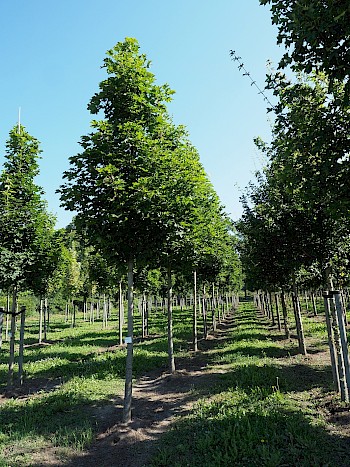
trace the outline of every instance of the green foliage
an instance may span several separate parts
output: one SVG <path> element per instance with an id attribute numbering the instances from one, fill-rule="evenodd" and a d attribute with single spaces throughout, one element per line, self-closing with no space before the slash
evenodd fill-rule
<path id="1" fill-rule="evenodd" d="M 126 39 L 107 52 L 104 66 L 109 77 L 100 83 L 100 91 L 93 96 L 88 107 L 93 114 L 103 111 L 106 119 L 92 122 L 94 132 L 82 138 L 81 143 L 84 152 L 70 158 L 71 169 L 65 173 L 66 184 L 60 188 L 62 204 L 69 209 L 77 212 L 75 223 L 79 232 L 99 251 L 112 262 L 134 258 L 152 258 L 162 237 L 163 227 L 162 219 L 157 214 L 159 207 L 148 188 L 148 180 L 154 173 L 155 168 L 153 152 L 157 130 L 165 119 L 165 103 L 169 101 L 172 92 L 167 85 L 159 86 L 155 85 L 155 77 L 149 70 L 150 65 L 145 56 L 139 53 L 139 47 L 136 39 Z"/>
<path id="2" fill-rule="evenodd" d="M 322 283 L 325 272 L 330 268 L 347 267 L 349 254 L 348 228 L 350 200 L 346 182 L 349 168 L 347 160 L 350 147 L 349 130 L 350 121 L 346 111 L 340 106 L 338 97 L 344 95 L 344 86 L 337 86 L 333 96 L 329 95 L 327 81 L 321 75 L 308 78 L 300 75 L 296 83 L 290 83 L 278 73 L 268 77 L 268 85 L 280 100 L 275 107 L 276 118 L 273 128 L 273 138 L 271 144 L 262 144 L 257 140 L 257 145 L 269 157 L 269 165 L 262 177 L 258 178 L 258 185 L 251 189 L 244 206 L 244 214 L 237 228 L 245 235 L 242 248 L 244 260 L 255 282 L 264 278 L 266 286 L 285 285 L 297 271 L 304 271 L 298 277 L 310 279 L 313 274 L 317 287 Z"/>
<path id="3" fill-rule="evenodd" d="M 261 5 L 271 4 L 272 21 L 278 28 L 277 42 L 285 45 L 288 49 L 280 62 L 280 67 L 285 67 L 291 64 L 295 70 L 302 70 L 308 73 L 314 70 L 326 72 L 333 84 L 334 80 L 345 81 L 347 86 L 347 93 L 349 92 L 350 62 L 350 10 L 349 3 L 345 0 L 336 1 L 306 0 L 260 0 Z"/>
<path id="4" fill-rule="evenodd" d="M 54 235 L 54 218 L 47 213 L 46 205 L 42 198 L 42 189 L 35 184 L 34 179 L 38 172 L 39 142 L 25 131 L 25 127 L 17 126 L 10 131 L 9 139 L 6 146 L 4 169 L 0 176 L 0 288 L 7 289 L 12 286 L 27 288 L 38 291 L 47 288 L 47 280 L 52 274 L 56 266 L 59 254 Z"/>

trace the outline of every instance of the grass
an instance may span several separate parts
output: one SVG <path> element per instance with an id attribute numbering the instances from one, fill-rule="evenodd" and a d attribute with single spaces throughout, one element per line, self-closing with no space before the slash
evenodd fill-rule
<path id="1" fill-rule="evenodd" d="M 303 357 L 295 355 L 296 343 L 287 342 L 262 318 L 258 320 L 250 303 L 245 303 L 241 307 L 235 320 L 236 325 L 229 338 L 220 346 L 207 352 L 207 358 L 214 372 L 220 369 L 226 371 L 221 376 L 218 371 L 217 383 L 204 398 L 200 399 L 188 416 L 179 419 L 170 431 L 161 440 L 158 451 L 151 464 L 156 467 L 172 465 L 176 467 L 257 466 L 275 467 L 280 466 L 349 466 L 348 446 L 342 438 L 329 433 L 325 419 L 321 415 L 319 404 L 332 390 L 331 372 L 328 363 L 313 365 Z M 323 323 L 305 318 L 305 329 L 307 334 L 322 341 L 315 351 L 325 350 L 326 346 Z"/>
<path id="2" fill-rule="evenodd" d="M 189 415 L 178 420 L 171 431 L 162 438 L 157 454 L 152 461 L 152 466 L 205 467 L 228 466 L 349 466 L 345 440 L 329 432 L 320 408 L 325 397 L 333 397 L 331 372 L 328 362 L 314 364 L 298 354 L 296 340 L 288 341 L 263 317 L 258 317 L 250 302 L 242 304 L 234 319 L 234 328 L 214 347 L 202 353 L 215 377 L 215 384 L 198 391 L 198 402 Z M 91 324 L 83 321 L 80 312 L 75 329 L 65 322 L 62 315 L 52 314 L 47 344 L 38 345 L 38 329 L 37 316 L 29 316 L 26 323 L 25 378 L 33 393 L 27 398 L 13 397 L 0 405 L 0 466 L 19 467 L 40 465 L 47 452 L 53 451 L 58 458 L 68 458 L 89 446 L 98 431 L 103 428 L 99 415 L 107 405 L 121 403 L 123 394 L 126 350 L 116 346 L 118 339 L 117 320 L 111 319 L 107 329 L 103 329 L 101 320 Z M 150 370 L 167 366 L 166 315 L 160 310 L 150 315 L 149 338 L 137 342 L 134 351 L 134 378 L 138 377 Z M 190 355 L 192 322 L 191 309 L 182 314 L 174 308 L 174 339 L 176 356 L 186 357 Z M 317 318 L 304 314 L 304 328 L 311 354 L 316 354 L 328 349 L 324 319 L 321 311 Z M 5 391 L 8 354 L 8 343 L 4 342 L 0 355 L 0 388 Z M 135 320 L 136 336 L 140 334 L 140 317 L 136 311 Z"/>
<path id="3" fill-rule="evenodd" d="M 37 316 L 29 316 L 26 323 L 25 354 L 24 358 L 25 382 L 33 393 L 30 397 L 22 398 L 12 397 L 0 405 L 0 466 L 23 466 L 36 465 L 32 459 L 50 449 L 55 449 L 60 457 L 70 456 L 73 451 L 80 451 L 90 444 L 99 428 L 98 413 L 108 402 L 121 403 L 124 387 L 125 361 L 126 349 L 116 347 L 118 340 L 117 320 L 111 319 L 107 330 L 103 329 L 101 320 L 91 324 L 83 321 L 80 315 L 76 329 L 65 323 L 63 315 L 53 314 L 47 339 L 49 344 L 38 345 L 38 329 Z M 167 363 L 166 315 L 160 310 L 150 315 L 150 335 L 157 336 L 137 343 L 134 349 L 134 378 L 138 377 L 154 368 L 165 367 Z M 181 319 L 182 325 L 175 331 L 175 348 L 183 353 L 188 347 L 187 339 L 190 327 L 190 311 L 185 320 Z M 6 386 L 8 355 L 8 342 L 4 342 L 0 355 L 0 387 L 4 393 Z M 140 328 L 140 317 L 136 312 L 135 319 L 136 334 Z M 179 310 L 175 310 L 175 320 L 180 321 Z"/>

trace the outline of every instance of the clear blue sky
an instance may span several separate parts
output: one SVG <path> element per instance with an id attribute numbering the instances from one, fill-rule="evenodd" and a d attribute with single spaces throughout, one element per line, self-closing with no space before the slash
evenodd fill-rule
<path id="1" fill-rule="evenodd" d="M 21 122 L 29 133 L 41 141 L 42 157 L 38 182 L 44 188 L 50 211 L 57 215 L 59 228 L 70 222 L 72 214 L 59 207 L 59 198 L 55 191 L 62 182 L 62 174 L 69 166 L 68 158 L 79 151 L 79 138 L 90 131 L 89 123 L 92 118 L 86 109 L 87 104 L 105 75 L 100 68 L 106 51 L 126 37 L 135 37 L 139 42 L 142 50 L 152 62 L 152 70 L 159 84 L 167 82 L 176 92 L 169 109 L 176 123 L 187 125 L 192 143 L 198 148 L 202 162 L 217 192 L 231 217 L 237 219 L 241 213 L 239 198 L 241 191 L 253 177 L 253 172 L 261 167 L 262 162 L 254 147 L 253 138 L 259 135 L 266 139 L 270 137 L 270 125 L 264 101 L 247 79 L 243 77 L 229 57 L 230 48 L 236 50 L 257 82 L 263 86 L 266 70 L 266 62 L 269 58 L 276 64 L 283 51 L 276 46 L 276 31 L 271 25 L 269 8 L 258 5 L 258 0 L 157 0 L 13 0 L 0 2 L 1 110 L 0 145 L 0 166 L 2 166 L 6 140 L 10 130 L 18 121 L 18 108 L 21 107 Z"/>

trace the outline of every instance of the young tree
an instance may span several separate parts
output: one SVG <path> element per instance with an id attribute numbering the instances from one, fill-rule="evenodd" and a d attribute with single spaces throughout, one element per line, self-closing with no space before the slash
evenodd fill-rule
<path id="1" fill-rule="evenodd" d="M 102 111 L 106 119 L 92 122 L 93 132 L 81 140 L 82 152 L 70 158 L 71 169 L 65 173 L 66 184 L 60 188 L 62 204 L 69 209 L 77 212 L 76 221 L 77 228 L 94 248 L 116 265 L 124 261 L 128 266 L 128 325 L 126 377 L 123 421 L 128 422 L 131 418 L 133 335 L 133 274 L 135 261 L 141 263 L 151 259 L 157 254 L 164 237 L 164 225 L 162 217 L 158 216 L 159 208 L 145 182 L 157 172 L 153 152 L 158 134 L 157 130 L 166 118 L 166 103 L 170 101 L 172 92 L 167 85 L 159 86 L 155 84 L 155 77 L 149 70 L 150 64 L 145 55 L 139 53 L 139 45 L 135 39 L 128 38 L 107 52 L 104 64 L 108 77 L 100 83 L 100 91 L 93 96 L 88 106 L 91 113 L 96 114 Z"/>
<path id="2" fill-rule="evenodd" d="M 53 219 L 46 211 L 46 205 L 42 198 L 42 189 L 35 184 L 34 180 L 39 171 L 37 162 L 40 152 L 38 140 L 28 134 L 23 126 L 18 125 L 11 130 L 6 146 L 4 169 L 0 176 L 0 285 L 2 289 L 12 290 L 12 329 L 10 351 L 9 376 L 9 386 L 13 381 L 14 348 L 15 336 L 15 315 L 17 308 L 17 298 L 19 289 L 35 289 L 41 275 L 40 270 L 40 264 L 47 260 L 48 228 L 52 229 Z"/>

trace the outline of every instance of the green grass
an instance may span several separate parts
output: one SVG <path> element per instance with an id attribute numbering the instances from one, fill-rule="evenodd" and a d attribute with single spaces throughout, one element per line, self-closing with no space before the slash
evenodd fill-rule
<path id="1" fill-rule="evenodd" d="M 43 389 L 28 398 L 12 398 L 0 405 L 0 466 L 23 466 L 36 465 L 33 459 L 46 449 L 55 448 L 59 456 L 64 457 L 89 445 L 99 428 L 98 413 L 103 406 L 111 402 L 122 404 L 124 382 L 126 349 L 114 348 L 118 342 L 118 328 L 116 319 L 111 319 L 107 329 L 102 329 L 101 319 L 92 324 L 83 321 L 80 312 L 76 328 L 71 328 L 62 315 L 52 314 L 49 332 L 47 338 L 48 344 L 38 345 L 38 324 L 36 315 L 29 316 L 26 323 L 24 366 L 26 383 L 37 389 L 42 383 Z M 167 359 L 166 316 L 162 311 L 151 313 L 149 320 L 151 337 L 137 343 L 134 349 L 134 377 L 136 378 L 155 368 L 166 367 Z M 191 327 L 191 313 L 188 311 L 185 319 L 179 317 L 179 310 L 175 309 L 175 322 L 181 322 L 175 333 L 175 350 L 183 351 L 188 348 L 188 338 Z M 0 388 L 5 392 L 6 385 L 8 358 L 8 342 L 4 342 L 0 354 Z M 140 317 L 136 311 L 135 318 L 135 336 L 140 335 Z M 45 390 L 45 386 L 50 386 L 50 391 Z"/>
<path id="2" fill-rule="evenodd" d="M 198 390 L 198 402 L 190 415 L 179 420 L 171 431 L 163 438 L 156 456 L 152 462 L 153 466 L 203 467 L 230 466 L 346 466 L 347 458 L 342 439 L 328 432 L 317 403 L 332 392 L 331 371 L 329 365 L 312 365 L 297 353 L 297 341 L 286 341 L 265 318 L 258 318 L 250 303 L 243 303 L 236 315 L 233 331 L 215 347 L 204 352 L 203 356 L 216 376 L 214 384 Z M 107 329 L 102 329 L 101 319 L 92 324 L 84 322 L 79 313 L 76 328 L 71 328 L 62 315 L 56 313 L 52 314 L 47 344 L 38 346 L 38 324 L 36 315 L 29 316 L 26 324 L 25 373 L 26 383 L 42 389 L 29 397 L 9 399 L 0 406 L 0 466 L 22 467 L 39 464 L 46 451 L 55 450 L 57 457 L 70 458 L 73 453 L 87 448 L 101 427 L 99 414 L 107 404 L 121 404 L 123 395 L 126 351 L 115 347 L 119 339 L 115 311 Z M 134 378 L 155 368 L 167 368 L 166 315 L 160 310 L 150 315 L 150 338 L 138 341 L 134 350 Z M 174 313 L 174 339 L 176 356 L 187 357 L 191 348 L 192 314 L 190 309 L 183 315 L 175 308 Z M 304 314 L 304 330 L 314 353 L 327 349 L 325 329 L 322 314 L 315 319 Z M 5 390 L 9 344 L 5 341 L 0 354 L 0 389 Z M 135 335 L 140 336 L 140 316 L 135 312 Z"/>
<path id="3" fill-rule="evenodd" d="M 302 357 L 296 356 L 296 343 L 284 341 L 279 333 L 269 327 L 269 323 L 263 319 L 258 320 L 251 304 L 246 303 L 241 306 L 235 321 L 237 325 L 233 330 L 229 339 L 220 346 L 207 352 L 207 357 L 212 367 L 212 371 L 225 369 L 224 375 L 218 372 L 217 383 L 211 387 L 209 393 L 196 404 L 190 415 L 179 419 L 170 431 L 162 439 L 156 455 L 152 461 L 151 466 L 197 467 L 236 466 L 249 467 L 306 466 L 349 466 L 347 447 L 342 438 L 330 434 L 326 428 L 326 423 L 320 414 L 317 402 L 332 390 L 331 372 L 329 366 L 312 366 Z M 322 323 L 313 323 L 311 319 L 305 325 L 307 332 L 316 331 L 316 337 L 325 338 Z"/>

